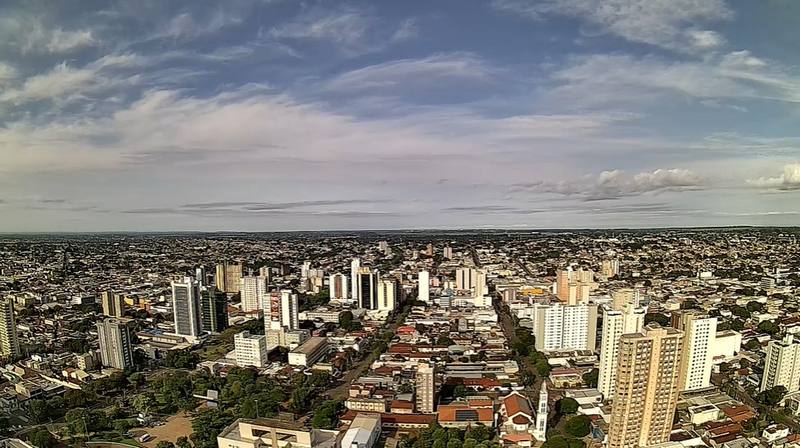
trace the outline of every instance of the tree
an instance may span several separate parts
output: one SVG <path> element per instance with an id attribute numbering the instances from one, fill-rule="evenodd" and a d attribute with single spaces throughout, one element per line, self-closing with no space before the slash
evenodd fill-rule
<path id="1" fill-rule="evenodd" d="M 665 327 L 670 324 L 670 318 L 664 314 L 656 313 L 647 313 L 645 316 L 645 324 L 652 322 L 657 322 L 660 326 Z"/>
<path id="2" fill-rule="evenodd" d="M 466 388 L 463 384 L 458 384 L 454 389 L 453 396 L 456 398 L 462 398 L 466 397 L 467 393 L 467 389 Z"/>
<path id="3" fill-rule="evenodd" d="M 589 417 L 585 415 L 579 415 L 568 420 L 564 427 L 565 432 L 575 437 L 584 437 L 590 433 L 591 429 L 591 421 Z"/>
<path id="4" fill-rule="evenodd" d="M 192 448 L 191 442 L 189 440 L 186 436 L 180 436 L 176 441 L 176 447 L 179 448 Z"/>
<path id="5" fill-rule="evenodd" d="M 746 308 L 749 312 L 753 313 L 754 312 L 762 312 L 765 306 L 761 303 L 756 301 L 751 301 L 747 303 Z"/>
<path id="6" fill-rule="evenodd" d="M 140 394 L 134 397 L 132 405 L 135 410 L 143 415 L 147 415 L 152 408 L 156 403 L 155 397 L 149 392 L 145 392 L 147 393 Z"/>
<path id="7" fill-rule="evenodd" d="M 329 400 L 325 402 L 314 412 L 314 416 L 312 420 L 312 427 L 322 429 L 334 429 L 337 423 L 337 414 L 341 405 L 338 401 Z"/>
<path id="8" fill-rule="evenodd" d="M 521 372 L 520 375 L 519 380 L 520 378 L 520 384 L 526 387 L 532 386 L 535 382 L 536 378 L 535 374 L 526 369 Z"/>
<path id="9" fill-rule="evenodd" d="M 776 386 L 772 388 L 759 393 L 756 397 L 756 401 L 760 403 L 770 407 L 775 406 L 780 403 L 788 390 L 783 386 Z"/>
<path id="10" fill-rule="evenodd" d="M 772 321 L 764 321 L 758 324 L 757 329 L 759 332 L 766 333 L 770 335 L 774 335 L 780 332 L 780 328 L 779 325 Z"/>
<path id="11" fill-rule="evenodd" d="M 548 437 L 547 441 L 542 445 L 542 448 L 569 448 L 569 444 L 563 437 L 559 436 L 554 436 L 552 437 Z"/>
<path id="12" fill-rule="evenodd" d="M 45 429 L 37 429 L 27 434 L 27 439 L 30 443 L 39 448 L 55 448 L 58 444 L 58 442 L 51 432 Z"/>
<path id="13" fill-rule="evenodd" d="M 93 397 L 85 391 L 78 389 L 68 389 L 64 394 L 64 405 L 70 409 L 78 407 L 86 407 L 92 401 Z"/>
<path id="14" fill-rule="evenodd" d="M 175 444 L 171 443 L 173 442 L 165 441 L 160 441 L 156 444 L 156 448 L 175 448 Z"/>
<path id="15" fill-rule="evenodd" d="M 352 311 L 343 311 L 339 316 L 339 326 L 343 329 L 349 331 L 352 327 L 354 317 Z"/>
<path id="16" fill-rule="evenodd" d="M 599 371 L 596 367 L 582 376 L 583 381 L 588 387 L 592 388 L 596 388 L 598 384 L 599 376 Z"/>
<path id="17" fill-rule="evenodd" d="M 442 334 L 438 337 L 436 341 L 436 345 L 440 345 L 449 346 L 454 345 L 454 341 L 447 335 Z"/>
<path id="18" fill-rule="evenodd" d="M 164 365 L 167 367 L 177 369 L 194 369 L 200 360 L 199 355 L 188 350 L 175 350 L 171 351 L 168 351 L 164 359 Z"/>
<path id="19" fill-rule="evenodd" d="M 751 339 L 751 340 L 747 342 L 744 346 L 746 349 L 752 351 L 761 349 L 761 344 L 755 339 Z"/>
<path id="20" fill-rule="evenodd" d="M 569 414 L 573 414 L 577 412 L 579 406 L 577 401 L 575 399 L 567 397 L 562 399 L 558 400 L 557 405 L 557 409 L 560 414 L 564 415 Z"/>

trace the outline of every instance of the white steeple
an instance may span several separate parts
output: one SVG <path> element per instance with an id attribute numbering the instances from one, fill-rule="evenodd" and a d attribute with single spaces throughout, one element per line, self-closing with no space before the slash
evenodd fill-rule
<path id="1" fill-rule="evenodd" d="M 533 436 L 537 441 L 546 442 L 547 421 L 548 411 L 548 395 L 545 381 L 543 381 L 540 392 L 536 415 L 536 426 L 533 432 Z"/>

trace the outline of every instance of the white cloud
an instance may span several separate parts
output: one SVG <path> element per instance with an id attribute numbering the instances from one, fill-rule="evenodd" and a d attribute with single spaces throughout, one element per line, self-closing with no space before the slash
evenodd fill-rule
<path id="1" fill-rule="evenodd" d="M 399 42 L 410 40 L 418 37 L 419 33 L 419 27 L 415 19 L 407 19 L 401 23 L 400 27 L 395 31 L 392 37 L 392 41 Z"/>
<path id="2" fill-rule="evenodd" d="M 0 62 L 0 86 L 3 86 L 15 79 L 18 75 L 17 70 L 12 66 L 6 63 Z"/>
<path id="3" fill-rule="evenodd" d="M 54 99 L 68 94 L 77 92 L 93 83 L 98 82 L 95 71 L 88 69 L 78 69 L 70 67 L 65 63 L 61 63 L 49 71 L 29 78 L 17 89 L 10 89 L 0 94 L 0 101 L 5 101 L 17 104 L 45 99 Z"/>
<path id="4" fill-rule="evenodd" d="M 684 29 L 697 23 L 721 21 L 732 18 L 733 13 L 722 0 L 531 0 L 494 0 L 493 4 L 498 9 L 538 19 L 547 15 L 558 15 L 583 19 L 607 32 L 637 43 L 643 43 L 676 50 L 683 50 L 686 39 Z M 705 35 L 707 43 L 710 35 Z"/>
<path id="5" fill-rule="evenodd" d="M 763 177 L 746 180 L 748 184 L 758 187 L 782 190 L 800 190 L 800 163 L 792 163 L 784 166 L 782 175 L 774 177 Z"/>
<path id="6" fill-rule="evenodd" d="M 736 68 L 755 69 L 767 66 L 765 61 L 756 57 L 752 56 L 751 51 L 743 50 L 729 53 L 724 56 L 720 64 L 721 66 L 731 68 Z"/>
<path id="7" fill-rule="evenodd" d="M 72 31 L 65 31 L 58 28 L 52 31 L 49 41 L 45 46 L 48 52 L 57 54 L 66 53 L 79 49 L 96 45 L 96 41 L 90 30 Z"/>
<path id="8" fill-rule="evenodd" d="M 704 187 L 705 180 L 693 172 L 685 169 L 657 169 L 653 171 L 630 174 L 619 170 L 605 171 L 596 176 L 587 176 L 581 179 L 556 182 L 539 182 L 515 185 L 511 190 L 516 191 L 557 194 L 567 196 L 575 196 L 587 201 L 610 199 L 617 199 L 622 197 L 669 191 L 675 191 L 696 190 Z"/>
<path id="9" fill-rule="evenodd" d="M 722 46 L 725 42 L 724 37 L 715 31 L 707 30 L 691 30 L 686 33 L 689 38 L 690 45 L 699 50 L 710 50 Z"/>

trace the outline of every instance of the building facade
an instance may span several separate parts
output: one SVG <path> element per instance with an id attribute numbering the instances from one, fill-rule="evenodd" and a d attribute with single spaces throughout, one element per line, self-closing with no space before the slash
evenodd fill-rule
<path id="1" fill-rule="evenodd" d="M 235 357 L 237 365 L 241 367 L 246 367 L 250 366 L 260 368 L 268 366 L 268 353 L 266 335 L 251 335 L 248 331 L 244 331 L 236 334 L 234 337 Z"/>
<path id="2" fill-rule="evenodd" d="M 211 333 L 219 333 L 228 328 L 227 295 L 223 292 L 218 290 L 214 287 L 209 287 L 201 291 L 201 306 L 202 314 L 201 327 L 203 331 Z"/>
<path id="3" fill-rule="evenodd" d="M 636 333 L 640 332 L 644 325 L 646 310 L 630 306 L 624 311 L 604 309 L 601 337 L 598 382 L 598 389 L 606 400 L 613 399 L 615 391 L 620 339 L 623 334 Z"/>
<path id="4" fill-rule="evenodd" d="M 770 341 L 766 350 L 765 365 L 760 390 L 764 391 L 777 386 L 784 386 L 788 392 L 794 392 L 800 390 L 800 343 L 794 341 L 793 336 L 790 334 L 780 341 Z"/>
<path id="5" fill-rule="evenodd" d="M 108 318 L 103 321 L 96 324 L 99 344 L 101 361 L 103 366 L 124 370 L 134 368 L 134 363 L 131 336 L 132 332 L 128 321 L 115 318 Z"/>
<path id="6" fill-rule="evenodd" d="M 191 277 L 186 277 L 181 281 L 173 281 L 171 285 L 172 287 L 172 303 L 174 319 L 174 333 L 185 337 L 190 340 L 197 339 L 200 335 L 202 330 L 201 317 L 199 285 L 195 279 Z"/>

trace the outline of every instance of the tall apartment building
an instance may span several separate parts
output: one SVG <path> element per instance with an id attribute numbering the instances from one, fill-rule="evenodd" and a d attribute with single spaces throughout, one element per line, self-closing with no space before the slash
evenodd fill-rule
<path id="1" fill-rule="evenodd" d="M 227 295 L 223 292 L 218 290 L 213 286 L 201 290 L 201 308 L 202 312 L 201 321 L 201 330 L 211 333 L 219 333 L 228 328 Z"/>
<path id="2" fill-rule="evenodd" d="M 240 280 L 241 308 L 243 312 L 249 312 L 262 309 L 263 305 L 266 300 L 268 289 L 268 281 L 267 277 L 261 276 L 242 276 Z"/>
<path id="3" fill-rule="evenodd" d="M 171 285 L 172 289 L 172 303 L 174 319 L 174 330 L 175 334 L 183 336 L 191 340 L 196 339 L 200 336 L 202 329 L 201 320 L 200 297 L 199 284 L 191 277 L 184 277 L 183 281 L 173 281 Z"/>
<path id="4" fill-rule="evenodd" d="M 128 321 L 115 318 L 108 318 L 103 321 L 96 324 L 99 344 L 101 361 L 103 366 L 122 370 L 134 368 L 133 351 L 131 341 L 131 329 Z"/>
<path id="5" fill-rule="evenodd" d="M 330 299 L 336 299 L 338 300 L 347 299 L 349 291 L 348 290 L 348 277 L 341 273 L 337 273 L 330 275 L 329 280 L 329 295 Z"/>
<path id="6" fill-rule="evenodd" d="M 435 368 L 427 364 L 418 364 L 415 378 L 416 386 L 415 390 L 416 394 L 416 409 L 418 413 L 431 414 L 435 412 Z"/>
<path id="7" fill-rule="evenodd" d="M 234 336 L 235 357 L 237 365 L 241 367 L 246 367 L 251 366 L 259 368 L 268 366 L 268 354 L 267 339 L 265 335 L 252 335 L 247 331 L 243 331 Z"/>
<path id="8" fill-rule="evenodd" d="M 714 345 L 716 337 L 717 318 L 704 316 L 694 311 L 686 311 L 672 315 L 672 327 L 684 332 L 683 349 L 680 377 L 681 381 L 680 390 L 695 390 L 709 387 L 710 383 L 714 353 Z"/>
<path id="9" fill-rule="evenodd" d="M 652 324 L 645 327 L 641 333 L 627 334 L 622 336 L 620 341 L 618 371 L 608 436 L 608 448 L 636 448 L 668 442 L 671 430 L 679 392 L 679 369 L 681 360 L 683 333 L 670 327 L 664 328 Z"/>
<path id="10" fill-rule="evenodd" d="M 615 392 L 620 340 L 623 334 L 637 333 L 641 331 L 644 325 L 646 310 L 629 305 L 624 311 L 604 309 L 600 348 L 600 353 L 598 383 L 598 389 L 606 400 L 612 399 Z"/>
<path id="11" fill-rule="evenodd" d="M 299 329 L 299 300 L 297 295 L 293 294 L 291 290 L 284 290 L 276 292 L 269 293 L 269 306 L 264 315 L 265 333 L 267 337 L 267 343 L 269 348 L 280 345 L 282 346 L 286 344 L 285 332 L 291 331 Z"/>
<path id="12" fill-rule="evenodd" d="M 561 301 L 569 305 L 587 302 L 591 291 L 597 288 L 597 283 L 594 282 L 594 273 L 590 270 L 585 270 L 581 268 L 574 271 L 570 265 L 566 270 L 558 271 L 556 281 L 556 294 Z"/>
<path id="13" fill-rule="evenodd" d="M 360 304 L 359 288 L 358 275 L 361 267 L 359 258 L 354 258 L 351 262 L 351 274 L 350 278 L 351 286 L 351 298 L 358 304 Z"/>
<path id="14" fill-rule="evenodd" d="M 377 300 L 377 310 L 390 311 L 395 309 L 399 300 L 399 289 L 397 281 L 392 279 L 382 279 L 378 281 Z"/>
<path id="15" fill-rule="evenodd" d="M 446 245 L 443 249 L 443 258 L 449 260 L 453 258 L 453 252 L 451 247 L 447 246 Z"/>
<path id="16" fill-rule="evenodd" d="M 240 279 L 242 276 L 242 265 L 239 263 L 229 263 L 227 261 L 216 265 L 215 278 L 215 284 L 218 290 L 228 293 L 235 293 L 240 292 Z"/>
<path id="17" fill-rule="evenodd" d="M 793 336 L 790 334 L 780 341 L 770 341 L 766 350 L 765 365 L 760 390 L 764 391 L 777 386 L 784 386 L 788 392 L 794 392 L 800 390 L 800 343 L 794 341 Z"/>
<path id="18" fill-rule="evenodd" d="M 430 302 L 430 279 L 428 271 L 423 270 L 418 272 L 418 300 L 428 303 Z"/>
<path id="19" fill-rule="evenodd" d="M 532 434 L 536 440 L 542 442 L 546 441 L 548 410 L 548 394 L 546 385 L 547 381 L 542 381 L 536 412 L 536 420 L 535 427 Z"/>
<path id="20" fill-rule="evenodd" d="M 623 311 L 630 305 L 637 309 L 640 305 L 640 294 L 638 289 L 628 288 L 621 288 L 612 292 L 612 308 L 615 310 Z"/>
<path id="21" fill-rule="evenodd" d="M 123 317 L 124 313 L 124 302 L 122 296 L 111 291 L 105 291 L 101 293 L 101 301 L 102 311 L 104 315 L 112 317 Z"/>
<path id="22" fill-rule="evenodd" d="M 14 299 L 11 297 L 0 299 L 0 355 L 5 359 L 14 358 L 20 355 L 20 351 L 16 327 L 14 311 Z"/>
<path id="23" fill-rule="evenodd" d="M 597 317 L 597 305 L 591 304 L 567 305 L 557 302 L 549 304 L 536 304 L 533 316 L 533 325 L 537 350 L 544 351 L 575 350 L 594 350 L 596 343 Z"/>
<path id="24" fill-rule="evenodd" d="M 378 309 L 377 297 L 379 276 L 378 270 L 374 271 L 367 267 L 361 267 L 358 272 L 357 277 L 358 296 L 359 298 L 358 306 L 365 309 Z"/>
<path id="25" fill-rule="evenodd" d="M 473 292 L 473 296 L 479 297 L 488 294 L 486 277 L 486 273 L 485 271 L 473 268 L 458 268 L 456 271 L 456 277 L 455 288 L 458 290 L 468 290 Z"/>
<path id="26" fill-rule="evenodd" d="M 619 274 L 619 259 L 604 259 L 601 263 L 601 272 L 602 276 L 606 278 L 610 278 L 615 276 Z"/>

